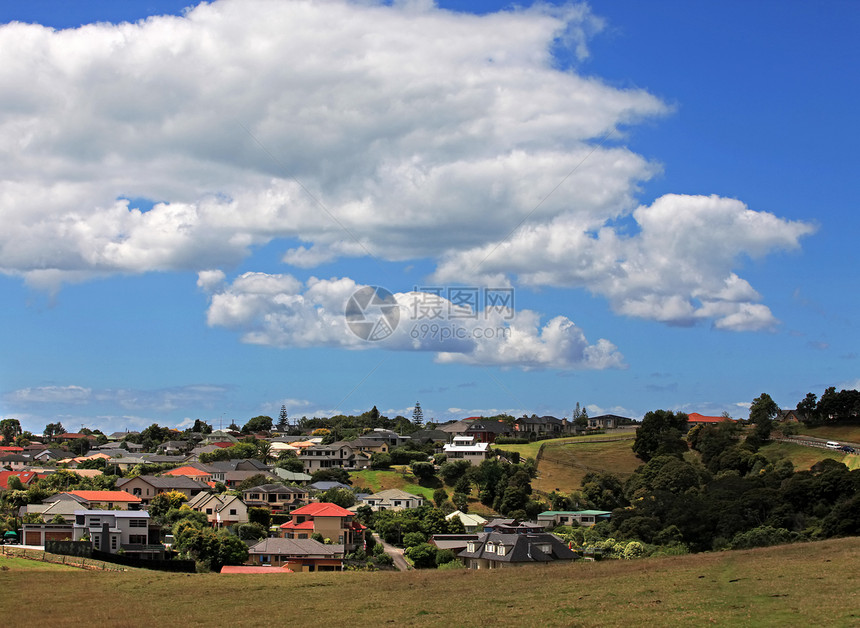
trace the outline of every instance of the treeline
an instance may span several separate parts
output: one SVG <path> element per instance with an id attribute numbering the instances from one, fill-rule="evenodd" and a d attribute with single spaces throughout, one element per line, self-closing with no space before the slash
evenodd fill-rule
<path id="1" fill-rule="evenodd" d="M 842 390 L 837 392 L 835 387 L 828 387 L 819 399 L 811 392 L 797 405 L 796 410 L 806 424 L 810 426 L 816 426 L 832 424 L 860 424 L 860 391 L 854 390 Z"/>
<path id="2" fill-rule="evenodd" d="M 678 546 L 690 551 L 703 551 L 746 547 L 860 534 L 860 469 L 850 471 L 843 463 L 830 459 L 823 460 L 807 471 L 796 471 L 789 460 L 770 461 L 759 452 L 756 439 L 744 437 L 743 428 L 731 421 L 691 428 L 685 439 L 679 426 L 686 421 L 685 415 L 660 411 L 646 415 L 643 425 L 654 425 L 655 415 L 663 429 L 643 432 L 648 442 L 639 443 L 638 449 L 648 451 L 647 461 L 625 482 L 609 473 L 590 473 L 583 479 L 582 490 L 570 495 L 551 495 L 553 509 L 594 508 L 612 512 L 611 521 L 599 524 L 595 532 L 607 537 L 662 546 Z M 699 453 L 697 459 L 685 454 L 689 448 Z"/>

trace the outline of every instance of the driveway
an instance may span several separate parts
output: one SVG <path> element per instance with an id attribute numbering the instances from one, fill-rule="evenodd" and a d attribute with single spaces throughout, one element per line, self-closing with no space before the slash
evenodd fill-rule
<path id="1" fill-rule="evenodd" d="M 375 540 L 382 545 L 386 553 L 391 556 L 394 562 L 394 566 L 401 571 L 406 571 L 411 569 L 403 556 L 403 550 L 385 542 L 378 534 L 374 533 L 373 535 Z"/>

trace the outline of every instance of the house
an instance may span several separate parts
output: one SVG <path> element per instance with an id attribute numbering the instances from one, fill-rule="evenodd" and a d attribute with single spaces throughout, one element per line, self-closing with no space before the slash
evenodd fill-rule
<path id="1" fill-rule="evenodd" d="M 606 414 L 593 417 L 588 417 L 588 422 L 587 429 L 595 430 L 596 429 L 616 429 L 622 424 L 628 424 L 632 423 L 632 419 L 611 414 Z"/>
<path id="2" fill-rule="evenodd" d="M 546 511 L 538 515 L 537 520 L 539 524 L 543 524 L 544 528 L 553 528 L 562 525 L 590 527 L 601 521 L 608 520 L 611 516 L 611 512 L 607 511 L 593 510 L 583 510 L 579 511 Z"/>
<path id="3" fill-rule="evenodd" d="M 484 526 L 484 532 L 496 532 L 506 534 L 524 534 L 541 532 L 545 531 L 544 525 L 538 523 L 520 522 L 516 519 L 506 519 L 498 518 L 488 521 Z"/>
<path id="4" fill-rule="evenodd" d="M 125 439 L 130 436 L 139 436 L 139 432 L 118 431 L 110 434 L 106 436 L 107 440 L 112 441 L 121 441 Z"/>
<path id="5" fill-rule="evenodd" d="M 27 487 L 32 482 L 38 478 L 38 474 L 33 471 L 0 471 L 0 490 L 8 490 L 8 482 L 11 477 L 16 477 L 21 482 L 22 486 Z"/>
<path id="6" fill-rule="evenodd" d="M 112 553 L 122 552 L 126 555 L 144 559 L 160 559 L 164 557 L 164 546 L 159 542 L 160 530 L 158 526 L 150 527 L 150 518 L 148 513 L 144 511 L 83 510 L 76 510 L 73 528 L 73 540 L 77 541 L 89 539 L 96 550 Z"/>
<path id="7" fill-rule="evenodd" d="M 201 470 L 193 466 L 184 466 L 164 472 L 160 475 L 165 476 L 184 476 L 200 482 L 207 482 L 212 481 L 212 474 Z"/>
<path id="8" fill-rule="evenodd" d="M 320 492 L 324 492 L 334 488 L 351 490 L 351 486 L 335 481 L 318 481 L 307 485 L 307 488 L 313 491 Z"/>
<path id="9" fill-rule="evenodd" d="M 343 558 L 345 550 L 344 545 L 326 545 L 315 540 L 307 538 L 300 539 L 288 538 L 267 538 L 249 548 L 248 565 L 254 565 L 280 567 L 285 566 L 294 571 L 310 572 L 319 571 L 341 571 L 343 567 Z"/>
<path id="10" fill-rule="evenodd" d="M 485 442 L 475 443 L 473 436 L 455 436 L 452 443 L 444 445 L 443 450 L 449 460 L 467 460 L 474 466 L 479 464 L 492 456 L 489 443 Z"/>
<path id="11" fill-rule="evenodd" d="M 59 460 L 68 456 L 67 452 L 54 448 L 43 448 L 32 455 L 33 460 L 42 463 L 54 460 Z"/>
<path id="12" fill-rule="evenodd" d="M 57 541 L 72 540 L 73 536 L 73 528 L 74 516 L 72 513 L 66 523 L 22 523 L 23 543 L 27 545 L 38 546 L 44 546 L 46 541 Z M 76 508 L 80 509 L 79 504 Z"/>
<path id="13" fill-rule="evenodd" d="M 728 417 L 720 416 L 705 416 L 698 413 L 690 413 L 688 416 L 688 428 L 691 428 L 697 425 L 715 425 L 726 421 L 734 423 L 737 421 Z"/>
<path id="14" fill-rule="evenodd" d="M 269 471 L 236 470 L 234 471 L 228 471 L 223 474 L 224 479 L 223 482 L 228 489 L 237 490 L 241 484 L 250 478 L 253 478 L 261 475 L 270 480 L 274 481 L 278 479 L 276 475 Z"/>
<path id="15" fill-rule="evenodd" d="M 249 507 L 263 507 L 275 512 L 283 512 L 288 513 L 306 504 L 308 499 L 308 491 L 302 488 L 286 486 L 282 484 L 265 484 L 243 490 L 243 501 Z"/>
<path id="16" fill-rule="evenodd" d="M 576 430 L 574 424 L 566 419 L 561 419 L 551 416 L 543 416 L 539 417 L 535 415 L 529 416 L 524 416 L 514 421 L 514 431 L 518 436 L 530 438 L 539 438 L 556 437 L 572 433 Z"/>
<path id="17" fill-rule="evenodd" d="M 274 467 L 273 472 L 277 477 L 284 481 L 298 485 L 306 485 L 310 483 L 312 479 L 310 475 L 303 473 L 293 472 L 278 467 Z"/>
<path id="18" fill-rule="evenodd" d="M 290 512 L 292 520 L 280 526 L 279 534 L 280 538 L 299 539 L 310 539 L 312 534 L 320 534 L 323 538 L 327 538 L 336 544 L 343 545 L 348 552 L 352 551 L 363 542 L 365 526 L 354 520 L 354 513 L 335 504 L 326 502 L 307 504 Z"/>
<path id="19" fill-rule="evenodd" d="M 343 441 L 329 445 L 313 445 L 301 449 L 299 456 L 305 473 L 311 474 L 322 469 L 348 469 L 361 468 L 356 466 L 356 451 Z"/>
<path id="20" fill-rule="evenodd" d="M 194 446 L 192 442 L 181 440 L 183 441 L 166 441 L 159 445 L 156 452 L 165 455 L 178 456 L 186 454 L 191 451 Z"/>
<path id="21" fill-rule="evenodd" d="M 60 500 L 74 500 L 79 504 L 79 508 L 94 509 L 139 510 L 142 502 L 140 498 L 129 494 L 123 491 L 75 490 L 55 494 L 44 499 L 41 503 L 48 504 Z"/>
<path id="22" fill-rule="evenodd" d="M 131 478 L 122 478 L 116 481 L 116 487 L 120 490 L 140 498 L 143 504 L 148 505 L 155 496 L 162 493 L 173 491 L 181 492 L 189 499 L 200 492 L 211 488 L 206 484 L 184 476 L 160 476 L 144 475 Z"/>
<path id="23" fill-rule="evenodd" d="M 458 510 L 457 510 L 444 517 L 449 521 L 455 517 L 459 517 L 460 521 L 464 526 L 466 533 L 475 533 L 484 531 L 484 527 L 488 522 L 488 520 L 476 514 L 464 513 Z"/>
<path id="24" fill-rule="evenodd" d="M 560 538 L 550 533 L 507 534 L 499 532 L 492 532 L 479 535 L 478 539 L 468 541 L 466 548 L 457 555 L 468 569 L 496 569 L 531 564 L 547 564 L 552 562 L 573 560 L 577 557 Z"/>
<path id="25" fill-rule="evenodd" d="M 247 506 L 239 497 L 232 495 L 201 492 L 187 502 L 188 508 L 206 514 L 209 524 L 217 528 L 238 524 L 243 524 L 249 522 Z"/>
<path id="26" fill-rule="evenodd" d="M 456 553 L 460 553 L 466 549 L 469 542 L 479 540 L 482 533 L 479 532 L 475 533 L 453 534 L 435 534 L 430 537 L 428 543 L 435 546 L 440 550 L 449 549 Z"/>
<path id="27" fill-rule="evenodd" d="M 419 496 L 414 495 L 398 489 L 388 489 L 372 494 L 362 499 L 363 503 L 371 507 L 374 512 L 384 510 L 401 510 L 407 508 L 416 508 L 424 505 L 424 498 Z"/>
<path id="28" fill-rule="evenodd" d="M 779 410 L 775 419 L 777 422 L 781 422 L 783 423 L 788 422 L 792 423 L 805 422 L 807 417 L 800 413 L 795 410 Z"/>
<path id="29" fill-rule="evenodd" d="M 377 453 L 388 453 L 391 448 L 387 440 L 367 438 L 359 438 L 349 441 L 344 441 L 344 444 L 348 445 L 353 451 L 370 454 Z"/>
<path id="30" fill-rule="evenodd" d="M 383 441 L 387 443 L 391 449 L 411 441 L 411 437 L 400 435 L 395 432 L 394 431 L 382 428 L 374 428 L 374 429 L 361 435 L 361 438 L 366 440 Z"/>
<path id="31" fill-rule="evenodd" d="M 24 470 L 33 462 L 33 459 L 28 456 L 20 454 L 8 454 L 0 457 L 0 469 L 4 469 L 17 472 Z"/>

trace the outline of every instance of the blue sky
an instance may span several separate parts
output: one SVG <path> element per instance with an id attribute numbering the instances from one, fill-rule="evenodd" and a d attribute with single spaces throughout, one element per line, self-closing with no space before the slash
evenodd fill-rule
<path id="1" fill-rule="evenodd" d="M 111 431 L 206 420 L 218 425 L 288 408 L 291 417 L 362 412 L 375 405 L 385 414 L 409 416 L 416 401 L 436 420 L 502 412 L 569 415 L 575 404 L 637 418 L 657 407 L 745 417 L 747 404 L 762 391 L 791 408 L 809 391 L 858 386 L 856 152 L 860 15 L 852 2 L 598 2 L 513 9 L 506 3 L 282 3 L 251 0 L 215 3 L 184 13 L 185 2 L 5 3 L 0 9 L 0 78 L 0 413 L 39 433 L 48 421 Z M 391 292 L 400 320 L 392 335 L 372 343 L 351 332 L 343 313 L 349 297 L 369 285 Z M 476 295 L 478 310 L 459 309 L 434 298 Z M 485 311 L 487 293 L 513 296 L 512 308 Z M 364 321 L 378 323 L 382 310 L 370 306 Z"/>

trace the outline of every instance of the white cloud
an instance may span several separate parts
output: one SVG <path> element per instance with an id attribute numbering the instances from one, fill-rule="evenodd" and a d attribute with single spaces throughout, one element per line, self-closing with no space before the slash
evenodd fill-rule
<path id="1" fill-rule="evenodd" d="M 88 403 L 92 398 L 92 389 L 84 387 L 72 385 L 68 386 L 48 386 L 18 389 L 9 393 L 4 397 L 10 402 L 20 404 L 37 404 L 50 403 L 73 404 Z"/>
<path id="2" fill-rule="evenodd" d="M 212 268 L 235 263 L 255 245 L 277 238 L 301 238 L 308 246 L 286 252 L 286 261 L 305 267 L 343 255 L 374 255 L 395 260 L 434 254 L 504 236 L 562 179 L 589 156 L 567 183 L 566 192 L 544 200 L 534 217 L 543 220 L 574 204 L 594 218 L 632 208 L 635 183 L 652 175 L 655 167 L 624 148 L 592 148 L 588 143 L 614 128 L 668 111 L 660 101 L 642 90 L 621 90 L 557 67 L 549 49 L 562 41 L 584 58 L 586 37 L 602 26 L 585 5 L 535 7 L 478 16 L 439 10 L 431 4 L 315 3 L 223 0 L 192 9 L 185 17 L 155 17 L 136 24 L 101 24 L 63 31 L 16 23 L 0 26 L 0 54 L 14 60 L 0 66 L 0 173 L 0 218 L 7 227 L 0 235 L 0 269 L 44 286 L 114 272 Z M 126 197 L 159 200 L 148 212 L 132 208 Z"/>
<path id="3" fill-rule="evenodd" d="M 771 329 L 777 321 L 756 290 L 735 272 L 744 259 L 794 248 L 813 227 L 749 209 L 738 200 L 670 194 L 637 209 L 637 187 L 661 169 L 623 146 L 624 127 L 669 112 L 668 106 L 644 90 L 619 88 L 560 65 L 551 52 L 560 44 L 585 59 L 588 39 L 604 26 L 585 4 L 514 9 L 480 16 L 441 10 L 428 1 L 400 3 L 220 0 L 191 9 L 185 16 L 154 17 L 135 24 L 100 24 L 62 31 L 15 22 L 0 28 L 0 168 L 0 270 L 45 289 L 114 273 L 196 270 L 199 288 L 214 294 L 208 322 L 237 329 L 271 302 L 270 289 L 296 303 L 282 303 L 243 340 L 268 344 L 356 346 L 342 338 L 329 308 L 355 284 L 322 282 L 300 295 L 295 286 L 274 285 L 272 277 L 250 277 L 222 291 L 223 268 L 237 264 L 261 244 L 290 239 L 282 261 L 306 269 L 344 257 L 367 256 L 399 261 L 427 258 L 438 261 L 437 280 L 452 283 L 478 277 L 493 284 L 584 288 L 607 299 L 617 313 L 678 325 L 709 321 L 719 330 Z M 568 319 L 557 318 L 542 326 L 533 319 L 508 343 L 485 344 L 481 350 L 440 351 L 439 360 L 503 363 L 618 366 L 621 360 L 610 344 L 589 345 Z M 314 303 L 316 318 L 309 322 L 302 299 Z M 134 197 L 156 202 L 150 209 L 134 208 Z"/>
<path id="4" fill-rule="evenodd" d="M 55 404 L 60 407 L 72 404 L 97 406 L 105 404 L 115 405 L 128 410 L 154 410 L 168 412 L 187 405 L 196 404 L 202 409 L 209 409 L 214 402 L 222 399 L 228 388 L 224 386 L 212 385 L 192 385 L 150 390 L 118 389 L 95 389 L 74 385 L 66 386 L 49 386 L 19 389 L 8 393 L 3 397 L 10 406 L 25 408 L 37 405 Z"/>
<path id="5" fill-rule="evenodd" d="M 589 344 L 582 330 L 566 317 L 558 316 L 543 325 L 536 312 L 500 307 L 472 308 L 456 305 L 444 297 L 429 293 L 415 292 L 394 294 L 391 303 L 398 313 L 399 321 L 387 321 L 395 330 L 382 332 L 380 340 L 368 340 L 377 322 L 382 321 L 383 307 L 368 305 L 363 311 L 362 322 L 367 321 L 368 329 L 351 330 L 345 315 L 347 301 L 364 287 L 347 278 L 311 279 L 304 285 L 291 276 L 245 273 L 212 294 L 206 317 L 209 325 L 225 327 L 240 332 L 243 342 L 283 347 L 333 346 L 350 349 L 382 348 L 389 350 L 428 351 L 436 353 L 436 361 L 486 365 L 517 366 L 521 368 L 603 369 L 624 367 L 623 358 L 614 345 L 605 339 Z"/>
<path id="6" fill-rule="evenodd" d="M 809 224 L 781 219 L 769 213 L 752 211 L 739 201 L 713 196 L 666 195 L 632 213 L 638 231 L 631 235 L 608 225 L 596 230 L 578 214 L 566 213 L 549 222 L 524 228 L 509 239 L 451 255 L 438 267 L 435 278 L 442 282 L 463 278 L 465 268 L 473 281 L 497 281 L 502 273 L 515 273 L 517 283 L 536 286 L 582 287 L 608 298 L 614 310 L 621 314 L 679 325 L 689 325 L 701 320 L 713 320 L 715 328 L 741 331 L 771 328 L 776 321 L 768 307 L 754 302 L 761 300 L 754 288 L 732 270 L 745 257 L 760 257 L 773 251 L 798 249 L 800 238 L 815 231 Z"/>

